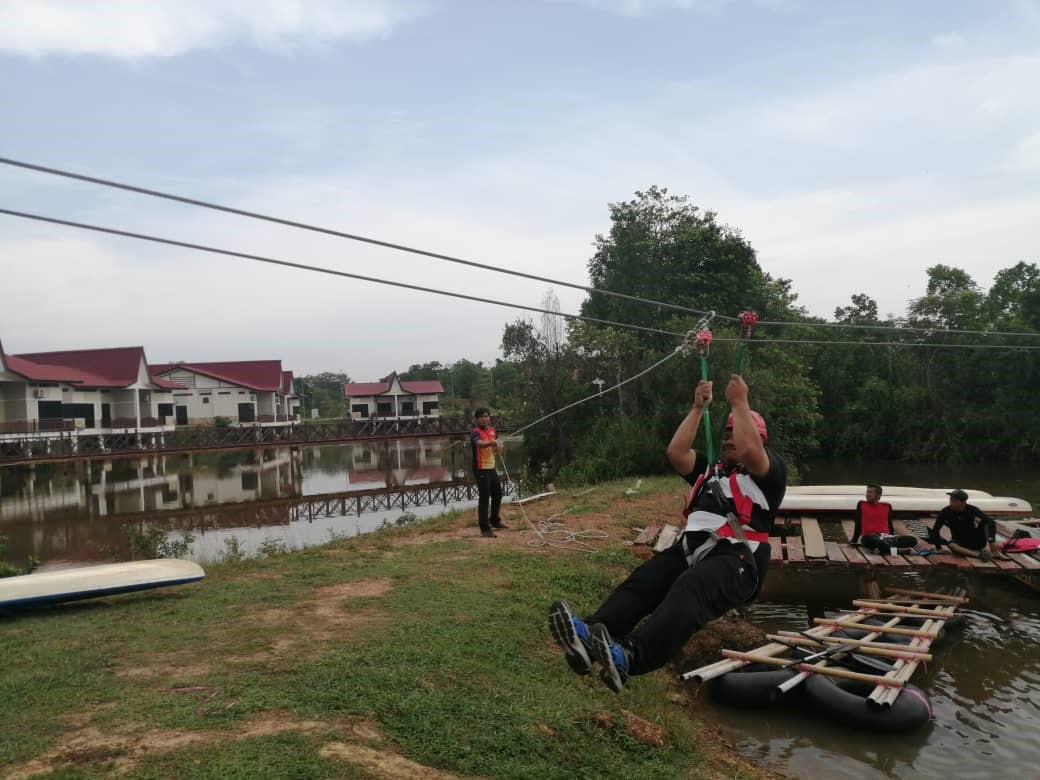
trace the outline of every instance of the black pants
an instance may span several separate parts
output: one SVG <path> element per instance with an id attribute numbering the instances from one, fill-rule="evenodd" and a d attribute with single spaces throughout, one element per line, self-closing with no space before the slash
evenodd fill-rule
<path id="1" fill-rule="evenodd" d="M 499 515 L 502 496 L 501 484 L 496 469 L 479 469 L 475 471 L 478 491 L 478 522 L 481 530 L 489 530 L 492 523 L 500 523 Z"/>
<path id="2" fill-rule="evenodd" d="M 690 636 L 708 622 L 745 603 L 755 594 L 758 578 L 751 561 L 740 559 L 739 554 L 749 555 L 745 546 L 734 547 L 724 540 L 705 558 L 688 567 L 681 544 L 676 544 L 642 564 L 619 586 L 612 592 L 595 613 L 587 618 L 587 623 L 604 623 L 610 634 L 633 651 L 628 674 L 644 674 L 664 666 L 677 654 Z"/>

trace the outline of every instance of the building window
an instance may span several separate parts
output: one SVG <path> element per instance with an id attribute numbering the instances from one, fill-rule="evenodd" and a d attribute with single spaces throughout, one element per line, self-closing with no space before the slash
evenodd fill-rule
<path id="1" fill-rule="evenodd" d="M 427 401 L 422 403 L 423 415 L 428 416 L 434 413 L 439 409 L 439 402 L 435 401 Z"/>
<path id="2" fill-rule="evenodd" d="M 202 403 L 205 404 L 209 404 L 210 402 L 210 398 L 208 397 L 203 397 L 202 399 Z"/>
<path id="3" fill-rule="evenodd" d="M 369 417 L 369 408 L 367 404 L 355 404 L 351 406 L 351 410 L 352 414 L 358 414 L 361 418 L 366 419 Z"/>
<path id="4" fill-rule="evenodd" d="M 219 391 L 218 394 L 221 395 L 230 395 L 231 393 L 231 391 Z"/>
<path id="5" fill-rule="evenodd" d="M 389 416 L 393 415 L 393 402 L 377 402 L 377 414 L 381 416 Z"/>

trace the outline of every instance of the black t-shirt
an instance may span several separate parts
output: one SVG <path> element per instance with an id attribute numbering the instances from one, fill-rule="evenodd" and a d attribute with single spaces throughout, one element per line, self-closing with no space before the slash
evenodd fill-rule
<path id="1" fill-rule="evenodd" d="M 938 538 L 939 530 L 945 525 L 950 528 L 952 541 L 957 544 L 974 549 L 981 549 L 995 539 L 995 522 L 977 507 L 967 503 L 964 510 L 959 512 L 949 505 L 940 511 L 933 529 L 934 537 Z"/>

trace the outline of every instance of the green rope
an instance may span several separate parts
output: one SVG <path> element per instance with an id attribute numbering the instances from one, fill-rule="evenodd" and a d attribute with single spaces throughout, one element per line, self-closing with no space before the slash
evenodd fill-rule
<path id="1" fill-rule="evenodd" d="M 715 450 L 713 442 L 713 437 L 711 425 L 710 412 L 707 404 L 703 408 L 702 426 L 704 430 L 706 447 L 706 455 L 710 464 L 715 462 Z M 701 378 L 706 382 L 709 378 L 709 369 L 707 356 L 701 356 Z"/>
<path id="2" fill-rule="evenodd" d="M 747 350 L 747 341 L 742 339 L 737 343 L 736 354 L 736 374 L 742 376 L 744 369 Z M 714 453 L 711 445 L 712 439 L 709 418 L 705 409 L 705 423 L 710 427 L 706 427 L 706 440 L 708 444 L 707 453 L 709 459 L 709 463 L 714 463 Z M 728 404 L 724 407 L 723 422 L 719 436 L 720 440 L 724 437 L 726 420 L 727 420 L 730 412 L 730 408 Z M 707 379 L 706 370 L 706 360 L 702 359 L 702 372 Z"/>

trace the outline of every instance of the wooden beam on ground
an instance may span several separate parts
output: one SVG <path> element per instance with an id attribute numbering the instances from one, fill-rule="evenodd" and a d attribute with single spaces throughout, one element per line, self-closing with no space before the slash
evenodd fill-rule
<path id="1" fill-rule="evenodd" d="M 863 557 L 869 564 L 880 567 L 888 567 L 888 560 L 883 556 L 874 553 L 862 546 L 858 548 Z"/>
<path id="2" fill-rule="evenodd" d="M 824 559 L 828 556 L 824 540 L 818 521 L 814 518 L 803 518 L 801 523 L 804 548 L 805 555 L 807 559 Z"/>
<path id="3" fill-rule="evenodd" d="M 912 564 L 907 559 L 900 554 L 894 555 L 885 555 L 884 557 L 889 566 L 896 567 L 908 567 Z"/>
<path id="4" fill-rule="evenodd" d="M 786 538 L 787 554 L 787 559 L 791 562 L 805 562 L 805 557 L 801 539 L 795 536 L 790 536 Z"/>
<path id="5" fill-rule="evenodd" d="M 839 544 L 839 548 L 851 565 L 855 567 L 865 567 L 869 565 L 867 561 L 863 556 L 859 548 L 848 544 Z"/>
<path id="6" fill-rule="evenodd" d="M 835 563 L 844 563 L 848 562 L 838 543 L 831 541 L 826 541 L 825 545 L 828 561 Z"/>
<path id="7" fill-rule="evenodd" d="M 1028 553 L 1009 553 L 1009 555 L 1013 561 L 1019 564 L 1023 569 L 1032 570 L 1040 569 L 1040 560 Z"/>

